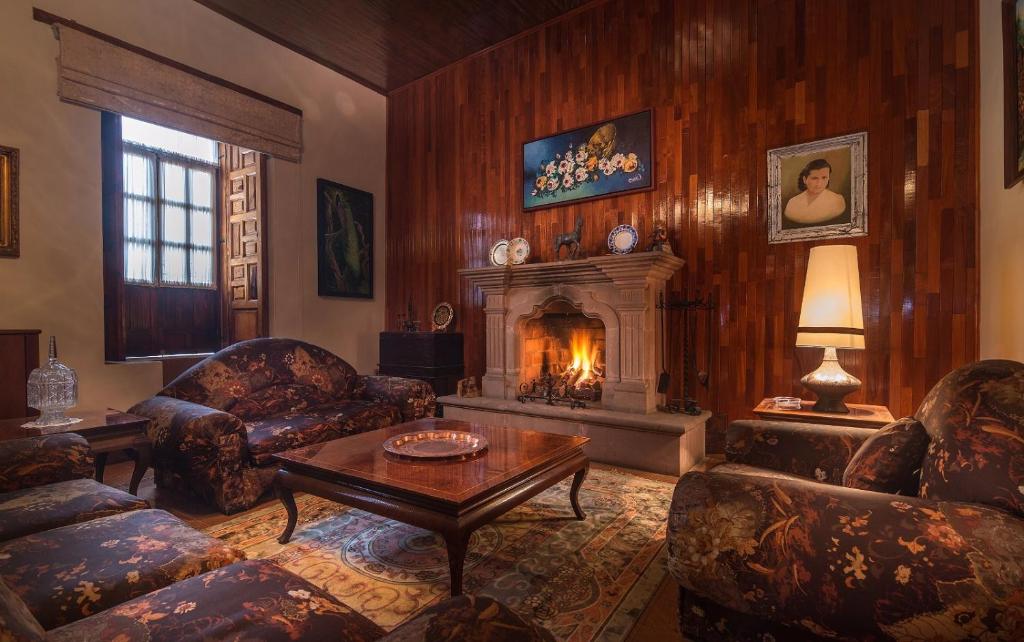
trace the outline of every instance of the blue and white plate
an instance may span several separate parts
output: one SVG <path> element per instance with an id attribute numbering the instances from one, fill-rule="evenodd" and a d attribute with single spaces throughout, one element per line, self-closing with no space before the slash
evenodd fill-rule
<path id="1" fill-rule="evenodd" d="M 638 234 L 636 229 L 632 225 L 624 224 L 616 227 L 611 231 L 608 237 L 608 247 L 611 252 L 615 254 L 627 254 L 633 251 L 638 241 Z"/>

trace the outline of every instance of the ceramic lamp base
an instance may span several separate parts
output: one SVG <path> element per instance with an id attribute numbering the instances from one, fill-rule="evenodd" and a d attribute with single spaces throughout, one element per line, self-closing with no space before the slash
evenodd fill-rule
<path id="1" fill-rule="evenodd" d="M 838 361 L 835 347 L 826 347 L 822 363 L 816 370 L 806 375 L 800 380 L 802 385 L 814 393 L 818 398 L 812 410 L 816 412 L 821 412 L 845 414 L 851 412 L 842 399 L 847 395 L 857 390 L 861 385 L 861 381 L 844 370 Z"/>

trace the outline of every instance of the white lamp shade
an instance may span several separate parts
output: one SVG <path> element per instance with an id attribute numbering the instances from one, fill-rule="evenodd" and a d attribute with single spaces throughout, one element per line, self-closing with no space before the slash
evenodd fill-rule
<path id="1" fill-rule="evenodd" d="M 815 347 L 828 347 L 852 349 L 864 349 L 864 327 L 856 247 L 850 245 L 813 246 L 810 251 L 796 342 L 796 346 Z"/>

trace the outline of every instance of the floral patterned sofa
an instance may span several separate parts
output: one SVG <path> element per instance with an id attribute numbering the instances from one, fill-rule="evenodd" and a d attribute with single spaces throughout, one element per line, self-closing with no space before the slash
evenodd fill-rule
<path id="1" fill-rule="evenodd" d="M 492 640 L 498 642 L 552 642 L 551 634 L 491 599 L 463 597 L 442 602 L 386 636 L 382 629 L 309 582 L 266 560 L 245 560 L 241 552 L 194 529 L 164 511 L 148 509 L 147 502 L 85 478 L 92 472 L 92 456 L 86 441 L 76 434 L 63 434 L 0 442 L 0 491 L 4 528 L 23 521 L 35 525 L 35 531 L 0 542 L 0 640 L 7 642 L 114 640 L 121 642 L 175 642 L 193 640 L 319 641 L 324 640 L 411 642 Z M 59 488 L 78 482 L 89 482 L 67 502 L 25 501 L 24 491 Z M 48 516 L 53 520 L 51 529 L 42 526 Z"/>
<path id="2" fill-rule="evenodd" d="M 58 433 L 46 436 L 17 439 L 0 442 L 0 542 L 71 524 L 128 511 L 149 508 L 148 502 L 130 494 L 102 484 L 93 480 L 94 460 L 87 441 L 79 435 L 71 433 Z"/>
<path id="3" fill-rule="evenodd" d="M 759 421 L 734 422 L 727 433 L 727 464 L 682 476 L 676 488 L 669 517 L 669 569 L 680 585 L 680 624 L 685 636 L 697 640 L 1024 640 L 1024 364 L 991 359 L 965 366 L 944 377 L 928 394 L 915 415 L 878 430 Z"/>
<path id="4" fill-rule="evenodd" d="M 150 418 L 149 435 L 154 447 L 154 467 L 157 484 L 199 494 L 228 514 L 250 507 L 270 487 L 275 470 L 270 457 L 278 452 L 434 415 L 435 394 L 424 381 L 391 377 L 358 375 L 349 364 L 322 348 L 293 339 L 264 338 L 236 343 L 194 365 L 153 397 L 134 406 L 130 412 Z"/>

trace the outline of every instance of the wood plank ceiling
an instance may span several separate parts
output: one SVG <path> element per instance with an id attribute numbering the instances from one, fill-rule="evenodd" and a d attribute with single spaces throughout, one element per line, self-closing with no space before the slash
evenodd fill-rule
<path id="1" fill-rule="evenodd" d="M 447 0 L 440 2 L 429 0 L 195 0 L 203 5 L 272 40 L 384 94 L 517 34 L 571 11 L 592 0 L 503 0 L 496 2 L 477 0 Z"/>

